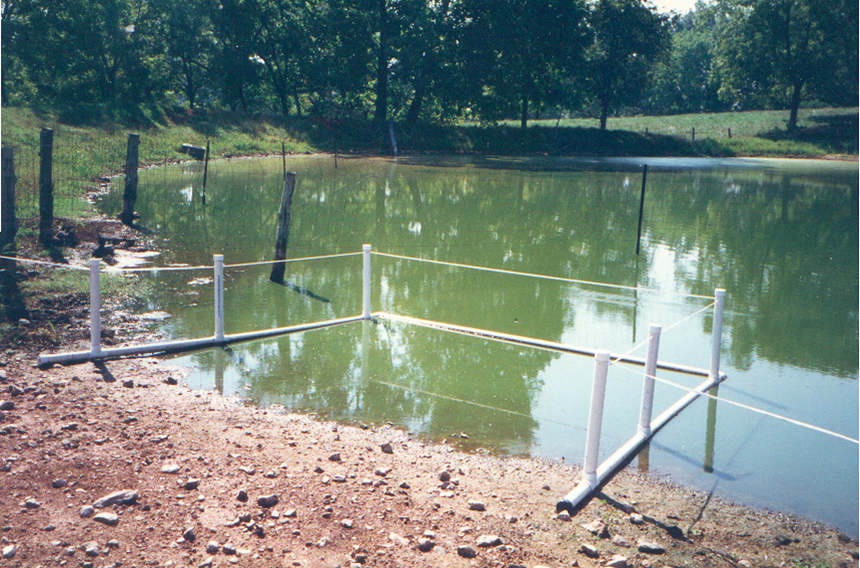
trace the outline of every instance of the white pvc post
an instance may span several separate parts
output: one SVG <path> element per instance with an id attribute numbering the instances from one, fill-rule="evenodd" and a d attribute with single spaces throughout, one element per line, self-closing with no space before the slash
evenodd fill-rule
<path id="1" fill-rule="evenodd" d="M 651 324 L 650 331 L 649 346 L 643 380 L 642 400 L 640 414 L 640 420 L 638 428 L 638 432 L 642 434 L 647 438 L 651 436 L 651 424 L 656 371 L 658 356 L 660 337 L 662 326 L 657 324 Z"/>
<path id="2" fill-rule="evenodd" d="M 215 330 L 215 337 L 216 341 L 224 341 L 224 301 L 223 270 L 224 256 L 220 254 L 213 255 L 214 263 L 214 288 Z"/>
<path id="3" fill-rule="evenodd" d="M 603 411 L 610 353 L 602 350 L 595 353 L 595 364 L 588 424 L 586 439 L 583 480 L 587 482 L 593 490 L 597 484 L 596 470 L 597 470 Z"/>
<path id="4" fill-rule="evenodd" d="M 101 354 L 101 332 L 100 309 L 101 305 L 100 294 L 100 259 L 90 259 L 89 263 L 90 273 L 90 319 L 91 355 L 95 357 Z"/>
<path id="5" fill-rule="evenodd" d="M 715 296 L 714 317 L 712 335 L 712 352 L 710 364 L 710 372 L 709 376 L 712 380 L 719 381 L 722 330 L 723 324 L 723 313 L 726 290 L 718 287 L 715 291 Z"/>
<path id="6" fill-rule="evenodd" d="M 371 314 L 370 305 L 370 299 L 371 295 L 370 291 L 371 281 L 371 250 L 372 248 L 370 244 L 363 244 L 363 273 L 362 306 L 362 318 L 369 319 Z"/>

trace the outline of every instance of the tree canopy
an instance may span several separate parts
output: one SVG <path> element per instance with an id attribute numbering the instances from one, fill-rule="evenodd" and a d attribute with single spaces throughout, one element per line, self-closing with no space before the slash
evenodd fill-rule
<path id="1" fill-rule="evenodd" d="M 214 107 L 331 119 L 345 117 L 414 123 L 466 119 L 488 122 L 517 118 L 523 128 L 535 117 L 570 115 L 595 117 L 603 128 L 613 114 L 646 112 L 658 114 L 757 108 L 790 108 L 789 127 L 794 127 L 801 104 L 858 104 L 858 4 L 850 0 L 720 0 L 699 4 L 688 14 L 660 14 L 644 0 L 102 0 L 2 0 L 2 104 L 154 103 L 171 106 Z"/>

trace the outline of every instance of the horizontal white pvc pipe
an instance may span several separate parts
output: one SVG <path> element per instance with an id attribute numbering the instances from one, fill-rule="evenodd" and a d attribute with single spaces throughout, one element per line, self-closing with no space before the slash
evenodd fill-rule
<path id="1" fill-rule="evenodd" d="M 41 367 L 56 364 L 74 364 L 103 359 L 112 359 L 129 356 L 148 354 L 176 352 L 201 349 L 259 339 L 323 328 L 363 320 L 363 315 L 272 329 L 225 335 L 221 341 L 214 337 L 164 342 L 124 347 L 103 349 L 95 355 L 92 351 L 85 351 L 55 354 L 40 354 L 37 360 L 37 365 Z"/>
<path id="2" fill-rule="evenodd" d="M 485 330 L 406 316 L 401 316 L 378 311 L 374 316 L 375 317 L 454 332 L 551 350 L 594 357 L 598 350 L 498 332 Z M 710 370 L 683 365 L 657 361 L 656 368 L 664 370 L 705 377 L 709 376 Z M 647 361 L 642 358 L 610 353 L 610 357 L 613 363 L 617 362 L 645 366 Z"/>
<path id="3" fill-rule="evenodd" d="M 573 514 L 581 503 L 609 477 L 624 466 L 659 430 L 703 393 L 724 380 L 725 374 L 716 379 L 708 379 L 676 402 L 653 421 L 650 426 L 650 435 L 638 432 L 629 440 L 604 461 L 597 469 L 595 479 L 591 480 L 585 477 L 561 500 L 557 504 L 556 508 L 558 512 L 565 510 Z"/>

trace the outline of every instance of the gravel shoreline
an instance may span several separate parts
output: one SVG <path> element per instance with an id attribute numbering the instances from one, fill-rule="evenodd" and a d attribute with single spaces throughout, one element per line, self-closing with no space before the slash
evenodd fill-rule
<path id="1" fill-rule="evenodd" d="M 0 362 L 0 400 L 4 409 L 0 427 L 0 472 L 4 497 L 0 503 L 3 566 L 296 566 L 350 567 L 439 566 L 534 567 L 601 566 L 857 566 L 857 542 L 823 525 L 791 516 L 739 506 L 630 468 L 621 472 L 573 519 L 555 514 L 555 502 L 577 483 L 579 467 L 546 461 L 462 453 L 446 444 L 430 444 L 388 424 L 360 427 L 344 426 L 274 408 L 257 410 L 212 391 L 191 391 L 182 385 L 184 370 L 152 357 L 37 370 L 32 354 L 8 353 Z M 99 499 L 126 490 L 118 501 L 99 508 Z"/>

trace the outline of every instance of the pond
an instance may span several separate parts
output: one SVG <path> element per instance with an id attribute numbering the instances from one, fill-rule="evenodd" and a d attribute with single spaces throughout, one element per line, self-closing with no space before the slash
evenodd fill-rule
<path id="1" fill-rule="evenodd" d="M 799 423 L 858 438 L 858 163 L 783 160 L 490 158 L 437 157 L 382 159 L 306 156 L 210 162 L 204 185 L 202 164 L 181 164 L 141 172 L 137 210 L 164 252 L 157 265 L 212 266 L 212 254 L 225 254 L 225 327 L 228 334 L 361 314 L 361 245 L 372 244 L 373 310 L 643 357 L 650 323 L 663 325 L 659 359 L 702 368 L 709 367 L 712 312 L 708 307 L 715 288 L 727 289 L 721 369 L 728 377 L 712 400 L 699 399 L 661 431 L 633 466 L 669 475 L 677 482 L 746 504 L 793 512 L 858 536 L 858 444 Z M 540 456 L 582 464 L 593 364 L 592 358 L 526 347 L 387 320 L 351 324 L 179 356 L 176 361 L 193 369 L 189 385 L 352 423 L 393 423 L 418 435 L 502 454 Z M 178 339 L 213 335 L 211 271 L 163 271 L 152 273 L 158 292 L 140 309 L 171 313 L 159 330 Z M 614 365 L 610 371 L 600 460 L 636 433 L 642 368 Z M 269 282 L 270 265 L 228 266 L 272 260 L 284 169 L 297 172 L 288 247 L 288 258 L 337 256 L 288 263 L 285 287 Z M 678 387 L 658 382 L 654 413 L 661 412 L 684 394 Z M 636 254 L 643 162 L 648 164 L 640 253 Z M 657 375 L 689 389 L 701 378 L 662 371 Z M 121 209 L 121 187 L 99 205 L 113 215 Z M 485 272 L 461 265 L 499 269 Z"/>

